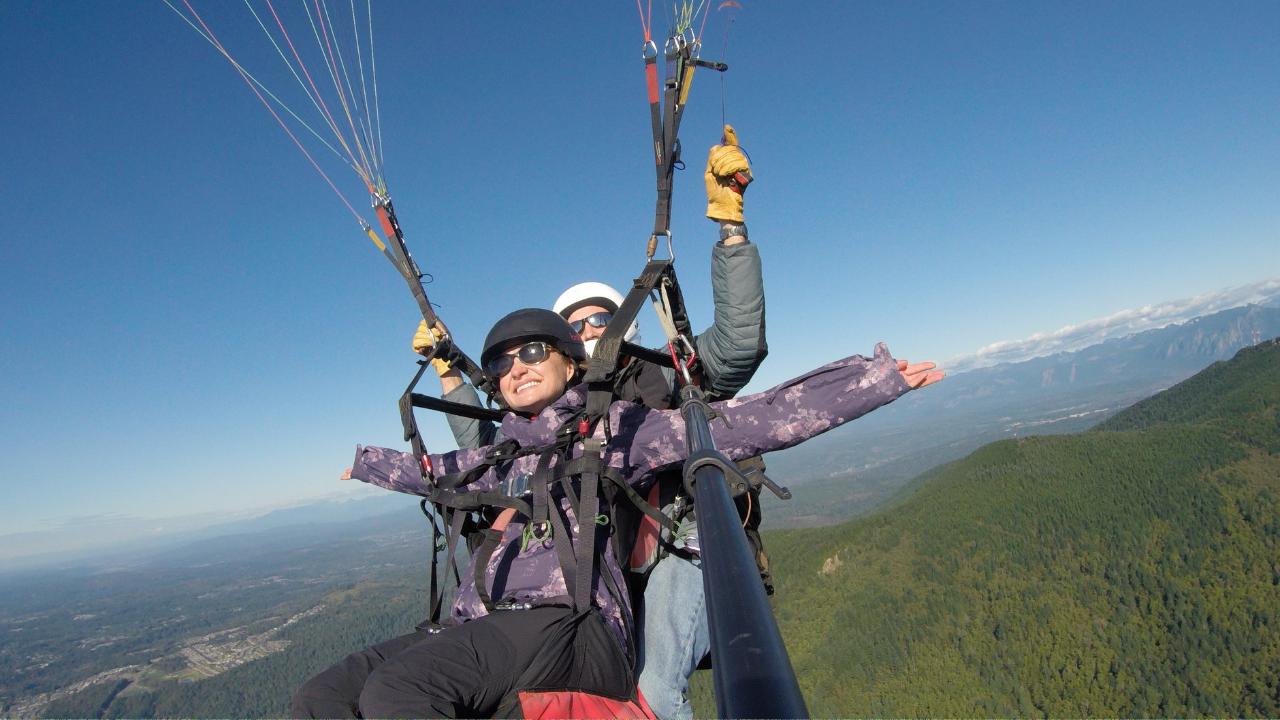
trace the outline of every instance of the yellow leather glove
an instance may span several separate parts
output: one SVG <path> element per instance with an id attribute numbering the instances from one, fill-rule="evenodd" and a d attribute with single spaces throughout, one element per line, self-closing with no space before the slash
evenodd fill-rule
<path id="1" fill-rule="evenodd" d="M 751 178 L 749 163 L 739 146 L 734 128 L 726 124 L 723 129 L 723 144 L 714 146 L 710 149 L 704 176 L 708 201 L 706 216 L 714 221 L 743 223 L 743 193 Z"/>
<path id="2" fill-rule="evenodd" d="M 413 338 L 412 345 L 414 352 L 425 356 L 431 348 L 447 336 L 440 325 L 430 329 L 422 319 Z M 439 376 L 448 373 L 451 367 L 448 361 L 438 357 L 431 360 L 431 364 Z"/>

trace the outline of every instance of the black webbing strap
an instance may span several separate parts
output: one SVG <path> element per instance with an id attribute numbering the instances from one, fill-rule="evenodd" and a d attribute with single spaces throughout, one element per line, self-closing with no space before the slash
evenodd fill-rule
<path id="1" fill-rule="evenodd" d="M 577 577 L 573 596 L 576 609 L 585 609 L 591 607 L 591 592 L 595 557 L 596 521 L 599 510 L 598 494 L 600 483 L 599 475 L 603 461 L 603 441 L 596 438 L 585 438 L 583 442 L 583 454 L 580 459 L 585 459 L 584 470 L 580 476 L 581 499 L 575 514 L 579 524 L 579 541 L 576 549 L 577 567 Z"/>
<path id="2" fill-rule="evenodd" d="M 597 341 L 590 366 L 583 382 L 591 383 L 611 379 L 617 370 L 617 358 L 625 335 L 652 291 L 658 286 L 663 277 L 673 274 L 671 259 L 648 260 L 641 273 L 633 282 L 631 288 L 603 333 Z"/>
<path id="3" fill-rule="evenodd" d="M 433 502 L 450 508 L 454 510 L 467 511 L 481 510 L 487 507 L 494 507 L 512 509 L 526 517 L 531 514 L 531 509 L 529 504 L 523 500 L 511 497 L 499 491 L 477 491 L 464 493 L 445 491 L 438 491 L 430 493 L 430 498 Z"/>
<path id="4" fill-rule="evenodd" d="M 676 529 L 673 520 L 645 500 L 615 469 L 608 467 L 600 467 L 599 474 L 601 479 L 607 481 L 625 496 L 627 500 L 641 512 L 656 522 L 667 531 L 674 533 Z M 557 468 L 557 475 L 564 476 L 578 475 L 587 471 L 593 465 L 602 465 L 598 462 L 592 462 L 586 455 L 569 461 Z"/>
<path id="5" fill-rule="evenodd" d="M 413 455 L 421 462 L 425 454 L 425 448 L 420 435 L 413 412 L 412 393 L 429 363 L 425 362 L 419 362 L 419 367 L 399 401 L 399 408 L 404 436 L 404 440 L 410 442 Z M 424 466 L 423 470 L 424 476 L 426 471 Z"/>
<path id="6" fill-rule="evenodd" d="M 402 276 L 411 291 L 428 326 L 434 327 L 438 324 L 443 326 L 426 294 L 422 281 L 424 275 L 408 250 L 392 203 L 389 197 L 384 194 L 376 196 L 375 208 L 382 224 L 382 230 L 388 242 L 384 253 Z M 476 363 L 450 342 L 445 341 L 436 345 L 428 356 L 428 361 L 433 357 L 440 357 L 449 361 L 451 365 L 466 374 L 473 384 L 492 396 L 491 382 Z"/>
<path id="7" fill-rule="evenodd" d="M 491 468 L 502 463 L 530 454 L 535 451 L 523 451 L 515 440 L 507 440 L 491 447 L 482 461 L 470 469 L 455 473 L 440 475 L 435 478 L 433 484 L 440 491 L 453 491 L 460 487 L 464 487 L 474 482 Z"/>
<path id="8" fill-rule="evenodd" d="M 679 160 L 678 123 L 677 101 L 682 70 L 678 67 L 675 73 L 664 80 L 662 100 L 662 108 L 659 113 L 661 127 L 655 128 L 655 144 L 661 143 L 661 151 L 657 156 L 656 169 L 656 181 L 657 193 L 653 236 L 668 235 L 670 230 L 671 200 L 674 170 Z M 667 59 L 672 61 L 672 56 L 668 54 Z"/>
<path id="9" fill-rule="evenodd" d="M 499 506 L 514 509 L 526 519 L 528 531 L 533 533 L 533 538 L 538 541 L 546 539 L 548 507 L 551 502 L 548 480 L 551 474 L 550 464 L 559 446 L 554 444 L 542 450 L 530 484 L 532 491 L 528 502 L 495 491 L 466 493 L 456 497 L 492 506 Z M 482 531 L 483 540 L 476 551 L 473 572 L 478 596 L 489 612 L 495 609 L 486 582 L 487 569 L 492 555 L 496 550 L 511 519 L 500 529 L 489 527 Z"/>
<path id="10" fill-rule="evenodd" d="M 668 75 L 664 79 L 661 98 L 653 87 L 654 81 L 650 79 L 649 99 L 654 148 L 657 193 L 654 228 L 647 255 L 653 257 L 657 236 L 670 235 L 671 202 L 674 170 L 680 167 L 679 129 L 685 105 L 681 103 L 681 98 L 687 102 L 688 89 L 685 84 L 692 82 L 693 68 L 697 66 L 708 67 L 721 71 L 727 70 L 727 64 L 701 61 L 694 56 L 697 44 L 674 37 L 668 40 L 665 58 L 668 62 Z M 645 55 L 646 74 L 656 73 L 656 57 Z"/>
<path id="11" fill-rule="evenodd" d="M 572 593 L 575 587 L 578 570 L 572 543 L 572 534 L 568 531 L 562 509 L 558 503 L 553 503 L 550 509 L 549 518 L 553 528 L 554 546 L 559 562 L 567 593 Z M 575 497 L 566 495 L 569 500 L 571 510 L 581 523 L 581 517 Z M 572 609 L 578 610 L 576 603 Z M 580 523 L 579 528 L 581 533 L 582 528 Z M 575 604 L 576 600 L 571 599 Z"/>
<path id="12" fill-rule="evenodd" d="M 637 345 L 625 341 L 620 344 L 619 354 L 635 358 L 653 364 L 664 367 L 674 367 L 673 362 L 669 354 L 653 349 Z M 640 366 L 637 362 L 636 367 Z"/>
<path id="13" fill-rule="evenodd" d="M 649 96 L 655 167 L 659 189 L 658 205 L 655 211 L 655 221 L 654 236 L 666 233 L 669 227 L 670 205 L 670 176 L 668 170 L 668 150 L 665 140 L 663 110 L 663 95 L 658 90 L 656 76 L 657 52 L 655 48 L 652 54 L 647 53 L 644 57 Z M 663 205 L 662 188 L 665 182 L 667 188 L 666 199 L 666 213 L 661 212 Z M 664 216 L 668 219 L 664 227 L 658 220 Z"/>
<path id="14" fill-rule="evenodd" d="M 417 393 L 408 393 L 411 407 L 428 409 L 456 416 L 485 421 L 501 423 L 507 412 L 455 402 Z"/>
<path id="15" fill-rule="evenodd" d="M 454 569 L 455 581 L 459 586 L 461 582 L 456 563 L 456 557 L 457 543 L 460 538 L 467 513 L 441 509 L 448 514 L 448 521 L 449 529 L 446 538 L 446 550 L 448 561 Z M 430 619 L 433 624 L 438 624 L 442 608 L 445 592 L 444 582 L 439 585 L 438 592 L 435 582 L 435 567 L 433 562 L 431 607 Z"/>
<path id="16" fill-rule="evenodd" d="M 487 571 L 490 560 L 505 533 L 505 526 L 501 529 L 490 527 L 483 530 L 483 541 L 477 549 L 473 567 L 473 577 L 477 595 L 488 612 L 493 612 L 494 606 L 487 585 Z"/>
<path id="17" fill-rule="evenodd" d="M 549 481 L 551 477 L 550 462 L 555 453 L 556 448 L 552 446 L 543 453 L 532 475 L 530 483 L 532 512 L 529 518 L 529 525 L 535 540 L 545 539 L 545 532 L 549 529 L 548 520 L 548 506 L 550 502 L 550 490 Z"/>
<path id="18" fill-rule="evenodd" d="M 420 502 L 420 508 L 430 523 L 432 529 L 431 550 L 432 556 L 430 566 L 430 580 L 429 595 L 430 601 L 429 622 L 436 625 L 439 621 L 440 608 L 437 599 L 439 583 L 438 576 L 439 552 L 445 548 L 441 548 L 439 542 L 442 532 L 428 507 L 429 499 L 423 498 Z"/>
<path id="19" fill-rule="evenodd" d="M 456 510 L 450 510 L 450 519 L 449 536 L 446 543 L 449 556 L 449 561 L 453 571 L 456 586 L 461 587 L 461 578 L 458 569 L 456 556 L 459 543 L 468 525 L 468 513 Z M 442 588 L 439 603 L 443 602 L 444 593 Z"/>
<path id="20" fill-rule="evenodd" d="M 648 261 L 640 276 L 634 280 L 630 290 L 604 332 L 597 342 L 588 371 L 584 377 L 588 392 L 586 415 L 592 426 L 605 415 L 614 397 L 614 387 L 620 371 L 618 359 L 625 335 L 652 291 L 666 278 L 674 278 L 674 271 L 670 259 Z"/>

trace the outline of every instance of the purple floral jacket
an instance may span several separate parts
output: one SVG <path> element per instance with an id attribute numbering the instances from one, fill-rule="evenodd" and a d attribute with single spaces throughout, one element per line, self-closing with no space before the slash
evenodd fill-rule
<path id="1" fill-rule="evenodd" d="M 886 346 L 878 344 L 871 359 L 856 355 L 829 364 L 766 391 L 712 404 L 726 419 L 710 423 L 718 450 L 735 460 L 788 448 L 861 416 L 896 399 L 909 390 Z M 687 456 L 684 422 L 677 410 L 660 411 L 617 400 L 609 409 L 613 438 L 605 447 L 605 461 L 644 494 L 655 472 L 682 462 Z M 569 595 L 554 547 L 555 538 L 522 544 L 525 517 L 517 515 L 507 526 L 497 549 L 492 555 L 485 575 L 493 600 L 536 604 Z M 410 453 L 383 448 L 358 446 L 351 477 L 402 493 L 425 495 L 432 489 L 425 485 L 416 460 Z M 531 420 L 508 414 L 502 424 L 502 434 L 528 448 L 552 444 L 556 430 L 585 403 L 586 387 L 576 386 Z M 619 563 L 607 543 L 597 543 L 604 560 L 596 564 L 592 599 L 625 648 L 630 649 L 629 608 L 621 606 L 598 577 L 600 572 L 612 573 L 615 587 L 625 586 Z M 487 612 L 475 589 L 473 567 L 468 567 L 451 612 L 458 622 L 479 618 Z M 482 464 L 487 447 L 429 455 L 434 473 L 456 473 Z M 533 472 L 537 455 L 512 460 L 506 468 L 492 469 L 459 491 L 495 490 L 502 475 Z M 579 526 L 565 502 L 563 508 L 576 541 Z M 575 456 L 581 452 L 581 443 L 574 450 Z"/>

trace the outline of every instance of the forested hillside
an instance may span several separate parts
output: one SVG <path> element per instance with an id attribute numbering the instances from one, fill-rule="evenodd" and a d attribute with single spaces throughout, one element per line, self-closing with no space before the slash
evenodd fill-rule
<path id="1" fill-rule="evenodd" d="M 931 474 L 911 498 L 877 516 L 835 527 L 773 533 L 768 542 L 777 568 L 777 616 L 814 716 L 1280 716 L 1280 376 L 1280 343 L 1257 345 L 1083 434 L 999 441 Z M 700 707 L 710 711 L 702 677 Z"/>
<path id="2" fill-rule="evenodd" d="M 1183 323 L 1112 339 L 1078 350 L 951 374 L 947 381 L 923 393 L 913 393 L 880 410 L 813 441 L 766 457 L 773 478 L 797 491 L 793 500 L 781 501 L 766 493 L 762 500 L 772 527 L 807 527 L 842 522 L 878 509 L 913 479 L 939 465 L 960 459 L 988 443 L 1032 435 L 1064 434 L 1084 431 L 1136 402 L 1167 389 L 1263 338 L 1280 336 L 1280 308 L 1255 305 L 1224 310 Z"/>

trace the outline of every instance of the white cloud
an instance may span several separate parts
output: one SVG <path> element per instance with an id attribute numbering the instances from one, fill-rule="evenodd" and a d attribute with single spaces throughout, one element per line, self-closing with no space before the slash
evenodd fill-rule
<path id="1" fill-rule="evenodd" d="M 945 365 L 951 372 L 961 372 L 1008 362 L 1017 362 L 1061 352 L 1070 352 L 1111 339 L 1187 321 L 1200 316 L 1253 303 L 1265 303 L 1280 299 L 1280 278 L 1273 278 L 1252 284 L 1154 305 L 1120 311 L 1111 315 L 1064 327 L 1052 332 L 1037 333 L 1025 339 L 1001 341 L 985 346 L 974 353 L 949 360 Z"/>

